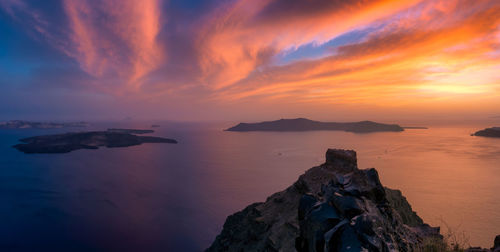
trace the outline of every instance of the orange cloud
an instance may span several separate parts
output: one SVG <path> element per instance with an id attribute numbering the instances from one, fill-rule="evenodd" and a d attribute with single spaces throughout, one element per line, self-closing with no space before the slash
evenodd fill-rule
<path id="1" fill-rule="evenodd" d="M 476 101 L 479 95 L 485 100 L 491 101 L 498 92 L 500 85 L 500 78 L 497 73 L 500 65 L 498 32 L 500 25 L 500 1 L 474 1 L 474 7 L 470 7 L 471 1 L 427 1 L 390 19 L 378 21 L 386 24 L 384 28 L 370 35 L 362 42 L 339 47 L 332 56 L 316 60 L 301 61 L 282 66 L 264 68 L 256 72 L 228 87 L 219 90 L 213 99 L 233 102 L 243 100 L 252 101 L 259 100 L 274 103 L 278 103 L 290 100 L 303 104 L 369 104 L 389 107 L 407 105 L 418 106 L 422 104 L 454 100 L 464 105 Z"/>
<path id="2" fill-rule="evenodd" d="M 315 1 L 283 0 L 240 0 L 226 5 L 204 21 L 204 26 L 199 37 L 200 64 L 203 71 L 202 81 L 217 88 L 228 86 L 246 77 L 257 68 L 263 65 L 278 52 L 310 43 L 321 44 L 350 29 L 368 24 L 373 21 L 414 5 L 417 1 L 374 0 L 340 1 L 314 0 Z"/>

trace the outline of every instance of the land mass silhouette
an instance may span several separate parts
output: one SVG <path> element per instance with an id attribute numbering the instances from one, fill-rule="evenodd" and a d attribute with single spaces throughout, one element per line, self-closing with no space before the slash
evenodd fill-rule
<path id="1" fill-rule="evenodd" d="M 475 136 L 489 137 L 493 137 L 500 138 L 500 127 L 491 127 L 493 128 L 488 128 L 478 131 L 473 134 Z"/>
<path id="2" fill-rule="evenodd" d="M 237 131 L 241 132 L 252 131 L 316 131 L 320 130 L 343 131 L 359 133 L 382 132 L 397 132 L 404 131 L 404 128 L 396 124 L 384 124 L 371 121 L 349 122 L 325 122 L 315 121 L 304 118 L 297 118 L 295 119 L 282 119 L 274 121 L 268 121 L 256 123 L 241 123 L 225 130 L 228 131 Z"/>
<path id="3" fill-rule="evenodd" d="M 136 129 L 128 129 L 114 128 L 111 128 L 107 129 L 107 132 L 121 133 L 136 134 L 143 134 L 154 133 L 154 130 L 150 130 Z"/>
<path id="4" fill-rule="evenodd" d="M 22 144 L 13 145 L 13 147 L 20 151 L 28 154 L 39 153 L 66 153 L 80 149 L 98 149 L 101 145 L 109 148 L 135 146 L 144 143 L 166 143 L 175 144 L 178 142 L 173 139 L 150 136 L 139 136 L 128 133 L 108 131 L 93 131 L 89 132 L 82 132 L 48 135 L 38 136 L 21 139 Z"/>

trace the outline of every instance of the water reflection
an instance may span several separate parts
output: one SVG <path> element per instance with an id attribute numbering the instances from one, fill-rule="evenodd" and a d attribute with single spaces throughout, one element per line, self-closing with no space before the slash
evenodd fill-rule
<path id="1" fill-rule="evenodd" d="M 384 185 L 401 189 L 419 215 L 432 224 L 439 225 L 442 217 L 450 226 L 458 226 L 470 236 L 472 245 L 490 246 L 494 235 L 500 233 L 500 197 L 497 193 L 500 189 L 500 140 L 468 136 L 477 127 L 433 128 L 426 130 L 409 130 L 399 133 L 356 134 L 341 132 L 311 132 L 283 133 L 261 132 L 237 133 L 199 127 L 156 127 L 156 135 L 177 138 L 179 145 L 151 144 L 116 149 L 82 150 L 62 155 L 25 155 L 9 147 L 20 137 L 41 133 L 30 131 L 0 131 L 0 223 L 0 247 L 24 249 L 55 247 L 86 250 L 91 249 L 172 250 L 198 251 L 208 246 L 222 227 L 226 216 L 255 201 L 263 201 L 269 195 L 290 185 L 307 169 L 322 162 L 326 148 L 344 148 L 357 150 L 360 168 L 377 167 Z M 144 127 L 144 125 L 127 125 L 131 127 Z"/>

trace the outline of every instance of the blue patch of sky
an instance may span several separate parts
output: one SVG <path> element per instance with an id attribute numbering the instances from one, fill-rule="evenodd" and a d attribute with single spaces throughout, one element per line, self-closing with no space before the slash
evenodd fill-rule
<path id="1" fill-rule="evenodd" d="M 208 2 L 205 0 L 174 0 L 176 1 L 171 1 L 171 4 L 178 7 L 189 8 L 199 8 L 199 5 Z"/>
<path id="2" fill-rule="evenodd" d="M 361 41 L 369 34 L 374 31 L 378 29 L 377 27 L 370 27 L 363 29 L 353 30 L 340 35 L 330 40 L 325 43 L 319 45 L 313 42 L 296 48 L 284 51 L 276 56 L 275 61 L 275 65 L 283 65 L 291 63 L 296 61 L 303 60 L 310 60 L 317 59 L 333 55 L 335 54 L 335 48 L 348 44 L 357 43 Z"/>
<path id="3" fill-rule="evenodd" d="M 3 39 L 0 39 L 0 68 L 4 74 L 14 75 L 21 74 L 25 74 L 29 71 L 30 67 L 26 61 L 19 61 L 17 55 L 17 51 L 22 45 L 26 40 L 26 36 L 24 36 L 15 30 L 12 20 L 4 13 L 0 11 L 0 37 Z"/>
<path id="4" fill-rule="evenodd" d="M 194 15 L 200 15 L 204 12 L 209 11 L 207 10 L 216 6 L 217 1 L 209 0 L 174 0 L 166 2 L 167 9 L 171 10 L 172 11 L 176 13 L 174 14 L 180 14 L 177 12 L 182 12 L 189 15 L 189 14 Z M 194 17 L 193 15 L 192 18 Z"/>
<path id="5" fill-rule="evenodd" d="M 26 24 L 22 24 L 18 20 L 14 20 L 10 15 L 0 10 L 0 39 L 0 67 L 0 72 L 3 74 L 2 79 L 7 81 L 2 81 L 1 85 L 9 84 L 13 85 L 29 78 L 34 70 L 41 67 L 64 66 L 75 64 L 70 58 L 53 48 L 45 42 L 42 36 L 38 37 L 35 31 L 29 29 Z"/>

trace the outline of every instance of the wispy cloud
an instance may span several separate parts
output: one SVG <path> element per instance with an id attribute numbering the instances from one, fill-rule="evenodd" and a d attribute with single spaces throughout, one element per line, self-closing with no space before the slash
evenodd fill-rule
<path id="1" fill-rule="evenodd" d="M 204 25 L 200 32 L 199 38 L 200 63 L 204 74 L 203 77 L 205 82 L 218 88 L 230 85 L 246 77 L 255 70 L 269 62 L 276 53 L 310 43 L 321 44 L 351 29 L 368 24 L 375 20 L 389 15 L 415 4 L 418 1 L 393 1 L 389 0 L 369 1 L 328 1 L 324 0 L 306 1 L 282 1 L 258 0 L 254 1 L 240 0 L 225 4 L 214 13 L 203 20 Z"/>
<path id="2" fill-rule="evenodd" d="M 115 75 L 134 85 L 140 85 L 140 79 L 158 66 L 165 57 L 162 47 L 158 44 L 157 37 L 161 27 L 161 16 L 158 0 L 135 1 L 131 0 L 109 0 L 100 2 L 81 0 L 70 0 L 65 2 L 65 10 L 70 20 L 71 34 L 71 45 L 68 51 L 71 56 L 77 59 L 83 69 L 94 76 L 100 77 L 108 75 Z"/>
<path id="3" fill-rule="evenodd" d="M 241 100 L 246 99 L 291 99 L 300 102 L 325 103 L 352 103 L 385 104 L 417 103 L 424 95 L 428 99 L 448 97 L 459 94 L 463 95 L 495 92 L 500 84 L 497 76 L 493 74 L 499 66 L 498 48 L 499 41 L 496 36 L 500 22 L 500 4 L 495 1 L 474 1 L 474 7 L 469 7 L 470 1 L 427 1 L 407 10 L 371 24 L 381 28 L 368 35 L 364 41 L 341 46 L 335 49 L 335 54 L 321 59 L 295 62 L 284 66 L 269 67 L 253 72 L 229 87 L 221 90 L 215 99 Z"/>
<path id="4" fill-rule="evenodd" d="M 107 83 L 113 78 L 112 82 L 119 82 L 123 84 L 122 88 L 133 87 L 139 87 L 142 83 L 142 78 L 155 69 L 166 59 L 166 53 L 157 39 L 162 27 L 162 20 L 167 17 L 162 16 L 159 0 L 134 1 L 130 0 L 104 0 L 100 1 L 80 0 L 69 0 L 61 2 L 66 20 L 56 23 L 47 21 L 50 13 L 40 11 L 29 3 L 21 0 L 7 0 L 2 2 L 1 6 L 10 16 L 21 22 L 28 22 L 30 28 L 55 48 L 76 60 L 84 71 L 95 77 L 105 79 Z"/>
<path id="5" fill-rule="evenodd" d="M 52 10 L 37 3 L 20 0 L 0 0 L 0 9 L 25 28 L 77 63 L 80 72 L 72 70 L 65 74 L 64 81 L 70 81 L 73 72 L 76 85 L 88 85 L 97 92 L 111 94 L 121 100 L 138 100 L 142 103 L 171 104 L 175 100 L 175 106 L 183 106 L 185 110 L 211 107 L 215 110 L 228 105 L 236 110 L 242 108 L 250 111 L 255 104 L 279 106 L 284 103 L 290 110 L 323 106 L 375 106 L 390 109 L 397 107 L 428 108 L 463 107 L 479 107 L 490 111 L 500 104 L 495 98 L 500 91 L 500 78 L 497 73 L 500 66 L 500 2 L 496 0 L 348 0 L 254 0 L 204 1 L 199 9 L 191 10 L 198 5 L 158 0 L 66 0 L 59 3 L 60 20 L 51 19 Z M 58 71 L 46 71 L 49 76 Z M 87 79 L 81 72 L 92 76 Z"/>

